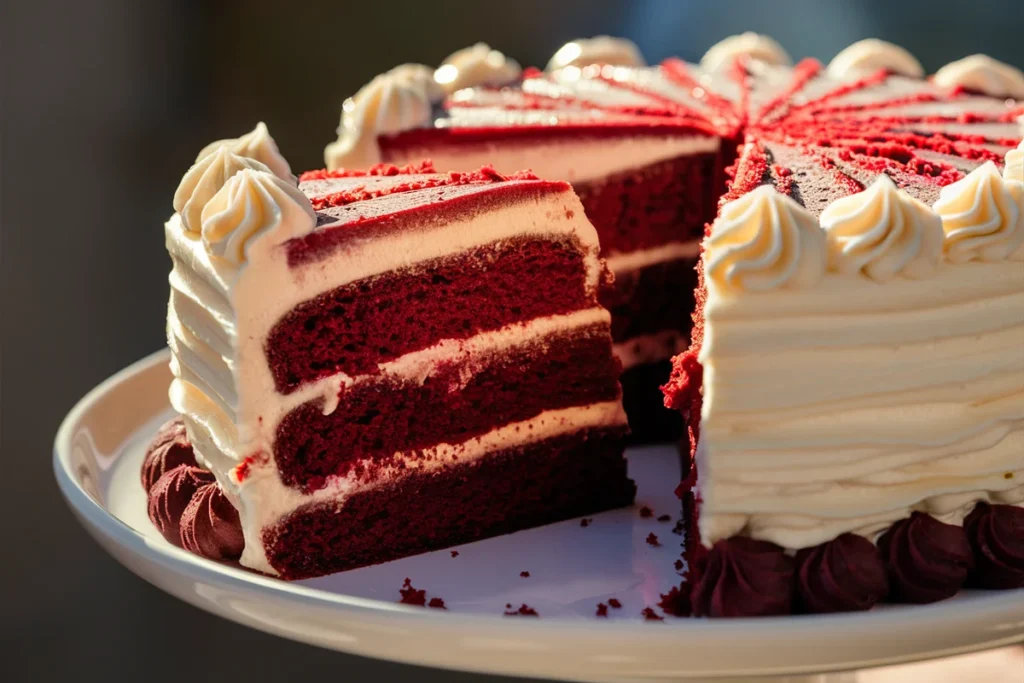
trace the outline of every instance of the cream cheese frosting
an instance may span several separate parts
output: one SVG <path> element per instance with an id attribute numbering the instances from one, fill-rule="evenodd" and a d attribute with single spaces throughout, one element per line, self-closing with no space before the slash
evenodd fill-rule
<path id="1" fill-rule="evenodd" d="M 895 183 L 887 176 L 881 175 L 868 189 L 860 193 L 837 199 L 823 211 L 819 219 L 828 239 L 830 266 L 842 273 L 863 273 L 879 282 L 885 282 L 901 274 L 907 277 L 923 277 L 934 273 L 942 254 L 943 240 L 942 220 L 928 206 L 897 189 Z"/>
<path id="2" fill-rule="evenodd" d="M 422 64 L 404 64 L 376 77 L 343 103 L 341 122 L 338 129 L 338 140 L 325 148 L 325 160 L 328 168 L 365 168 L 381 162 L 381 158 L 377 138 L 381 135 L 393 134 L 427 125 L 431 122 L 433 106 L 442 98 L 443 92 L 435 80 L 433 70 Z"/>
<path id="3" fill-rule="evenodd" d="M 514 82 L 520 77 L 522 70 L 519 64 L 485 43 L 481 42 L 451 54 L 434 73 L 434 79 L 446 93 L 450 93 L 463 88 L 480 86 L 499 87 Z"/>
<path id="4" fill-rule="evenodd" d="M 241 137 L 219 140 L 209 144 L 200 152 L 196 159 L 198 161 L 216 151 L 219 147 L 224 146 L 236 154 L 259 161 L 268 167 L 275 175 L 294 184 L 296 179 L 292 174 L 287 160 L 282 156 L 274 139 L 270 136 L 268 128 L 264 122 L 259 122 L 253 130 Z"/>
<path id="5" fill-rule="evenodd" d="M 1005 181 L 993 162 L 987 162 L 957 182 L 942 188 L 939 199 L 933 207 L 941 217 L 945 236 L 945 249 L 948 260 L 956 263 L 972 260 L 992 262 L 1008 258 L 1019 259 L 1024 257 L 1024 184 Z"/>
<path id="6" fill-rule="evenodd" d="M 245 248 L 248 242 L 265 234 L 273 233 L 273 239 L 279 244 L 312 231 L 316 224 L 316 216 L 309 199 L 295 186 L 268 172 L 249 169 L 243 169 L 231 177 L 203 208 L 201 233 L 203 242 L 209 252 L 238 266 L 246 261 Z"/>
<path id="7" fill-rule="evenodd" d="M 876 39 L 865 39 L 852 44 L 836 55 L 828 65 L 827 70 L 830 75 L 837 78 L 843 78 L 885 68 L 889 72 L 913 78 L 922 78 L 925 74 L 924 68 L 916 58 L 907 50 L 889 42 Z"/>
<path id="8" fill-rule="evenodd" d="M 949 516 L 952 499 L 1022 504 L 1024 496 L 1024 364 L 1024 268 L 1015 262 L 954 264 L 943 261 L 934 276 L 921 280 L 898 278 L 883 285 L 867 277 L 829 272 L 815 288 L 723 295 L 716 281 L 708 280 L 704 341 L 699 356 L 704 369 L 701 439 L 697 456 L 703 505 L 699 521 L 705 544 L 739 533 L 774 542 L 792 550 L 823 543 L 846 531 L 871 537 L 914 510 Z"/>
<path id="9" fill-rule="evenodd" d="M 937 85 L 948 88 L 960 87 L 995 97 L 1005 97 L 1024 99 L 1024 72 L 1017 68 L 994 59 L 986 55 L 976 54 L 948 64 L 935 73 L 933 80 Z"/>
<path id="10" fill-rule="evenodd" d="M 792 64 L 792 59 L 779 43 L 770 37 L 752 32 L 746 32 L 741 34 L 730 36 L 715 44 L 705 53 L 700 62 L 701 67 L 710 71 L 717 71 L 730 67 L 738 57 L 748 57 L 775 66 L 787 66 Z"/>
<path id="11" fill-rule="evenodd" d="M 821 279 L 826 266 L 825 236 L 813 215 L 791 198 L 776 191 L 773 187 L 765 185 L 724 206 L 705 243 L 706 275 L 724 290 L 737 291 L 766 291 L 782 287 L 811 287 Z"/>
<path id="12" fill-rule="evenodd" d="M 232 176 L 244 169 L 271 172 L 269 167 L 253 159 L 236 154 L 222 144 L 211 153 L 198 159 L 183 177 L 174 195 L 173 206 L 176 212 L 180 215 L 182 228 L 189 232 L 199 233 L 201 229 L 203 208 Z"/>
<path id="13" fill-rule="evenodd" d="M 565 44 L 552 56 L 546 68 L 550 71 L 570 66 L 581 67 L 596 64 L 636 67 L 645 66 L 646 62 L 637 45 L 628 39 L 603 35 L 585 39 L 577 39 Z"/>

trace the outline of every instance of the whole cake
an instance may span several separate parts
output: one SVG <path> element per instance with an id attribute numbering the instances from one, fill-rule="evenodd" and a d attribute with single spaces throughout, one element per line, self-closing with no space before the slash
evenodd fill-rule
<path id="1" fill-rule="evenodd" d="M 633 428 L 644 433 L 653 414 L 640 398 L 665 360 L 693 333 L 688 349 L 675 357 L 664 403 L 686 417 L 687 478 L 680 488 L 687 514 L 688 581 L 677 592 L 681 610 L 715 617 L 866 609 L 880 600 L 927 602 L 950 596 L 965 585 L 995 588 L 1024 586 L 1024 144 L 1024 73 L 980 54 L 946 65 L 930 78 L 909 52 L 883 41 L 865 40 L 844 50 L 826 67 L 811 59 L 793 65 L 778 43 L 753 33 L 722 40 L 696 66 L 671 59 L 656 67 L 643 67 L 635 49 L 616 40 L 578 41 L 560 50 L 547 71 L 515 69 L 489 48 L 457 53 L 437 71 L 409 64 L 381 76 L 345 103 L 338 140 L 326 149 L 328 167 L 432 157 L 439 168 L 489 162 L 501 171 L 528 167 L 575 184 L 617 281 L 607 296 Z M 637 369 L 646 373 L 638 388 L 629 379 Z"/>
<path id="2" fill-rule="evenodd" d="M 365 171 L 315 171 L 295 179 L 262 124 L 251 135 L 207 147 L 180 183 L 165 234 L 173 265 L 167 328 L 174 375 L 170 400 L 184 422 L 167 425 L 150 449 L 142 477 L 150 495 L 150 516 L 169 540 L 201 554 L 291 579 L 333 572 L 628 504 L 636 493 L 622 456 L 627 429 L 607 311 L 597 300 L 607 276 L 595 233 L 569 183 L 540 180 L 529 172 L 505 176 L 486 166 L 473 173 L 436 173 L 428 162 L 401 168 L 382 164 Z"/>

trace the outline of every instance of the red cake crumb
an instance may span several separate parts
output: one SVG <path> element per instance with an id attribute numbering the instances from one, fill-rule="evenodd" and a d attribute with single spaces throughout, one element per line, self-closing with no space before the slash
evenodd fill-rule
<path id="1" fill-rule="evenodd" d="M 618 609 L 622 607 L 621 603 L 617 598 L 612 598 L 608 600 L 609 606 L 613 608 Z"/>
<path id="2" fill-rule="evenodd" d="M 650 607 L 645 607 L 641 613 L 645 620 L 650 621 L 663 621 L 664 617 L 660 616 Z"/>
<path id="3" fill-rule="evenodd" d="M 422 606 L 426 605 L 426 591 L 414 588 L 411 584 L 410 578 L 406 578 L 400 591 L 401 598 L 398 603 L 418 606 Z"/>
<path id="4" fill-rule="evenodd" d="M 676 571 L 680 571 L 683 569 L 684 565 L 683 561 L 681 559 L 677 559 L 674 563 L 674 568 L 675 566 Z"/>
<path id="5" fill-rule="evenodd" d="M 459 552 L 454 550 L 452 551 L 451 552 L 451 557 L 454 558 L 458 556 L 459 556 Z"/>
<path id="6" fill-rule="evenodd" d="M 234 474 L 237 481 L 241 483 L 249 476 L 253 467 L 267 462 L 268 458 L 266 452 L 259 451 L 247 456 L 235 467 Z"/>
<path id="7" fill-rule="evenodd" d="M 649 518 L 653 516 L 653 511 L 648 506 L 644 506 L 639 509 L 639 516 L 642 518 Z"/>
<path id="8" fill-rule="evenodd" d="M 506 604 L 506 610 L 503 615 L 510 616 L 527 616 L 540 617 L 536 610 L 523 603 L 518 609 L 512 609 L 511 604 Z"/>
<path id="9" fill-rule="evenodd" d="M 589 526 L 593 521 L 593 519 L 591 518 L 584 518 L 580 520 L 580 526 L 585 528 Z"/>
<path id="10" fill-rule="evenodd" d="M 443 599 L 439 597 L 432 597 L 428 603 L 428 607 L 435 608 L 443 609 L 447 609 L 445 603 Z"/>
<path id="11" fill-rule="evenodd" d="M 682 617 L 690 615 L 692 611 L 688 587 L 685 583 L 682 587 L 677 586 L 673 586 L 668 593 L 660 595 L 661 599 L 658 605 L 666 614 L 678 617 Z"/>
<path id="12" fill-rule="evenodd" d="M 374 176 L 388 176 L 418 174 L 432 174 L 437 172 L 431 160 L 426 159 L 419 162 L 400 166 L 384 163 L 375 165 L 366 170 L 352 169 L 341 169 L 331 170 L 323 169 L 307 171 L 299 177 L 299 182 L 304 182 L 312 180 L 319 180 L 329 178 L 340 178 Z"/>
<path id="13" fill-rule="evenodd" d="M 652 532 L 646 538 L 647 544 L 653 547 L 660 547 L 661 545 L 657 535 Z"/>
<path id="14" fill-rule="evenodd" d="M 520 572 L 520 577 L 525 578 L 529 578 L 530 576 L 530 572 L 528 571 L 524 571 Z"/>
<path id="15" fill-rule="evenodd" d="M 662 522 L 666 522 L 671 521 L 671 516 L 667 514 L 665 514 L 658 517 L 656 521 Z"/>
<path id="16" fill-rule="evenodd" d="M 608 605 L 604 603 L 597 603 L 596 616 L 601 617 L 608 617 Z"/>

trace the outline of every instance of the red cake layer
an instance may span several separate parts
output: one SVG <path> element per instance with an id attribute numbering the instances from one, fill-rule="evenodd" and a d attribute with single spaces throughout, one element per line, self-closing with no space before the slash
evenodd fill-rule
<path id="1" fill-rule="evenodd" d="M 288 485 L 308 491 L 321 488 L 329 475 L 343 475 L 355 468 L 361 476 L 372 477 L 374 464 L 399 452 L 411 452 L 441 443 L 457 444 L 501 426 L 531 418 L 545 411 L 617 400 L 620 393 L 617 379 L 622 367 L 612 353 L 607 325 L 602 324 L 558 333 L 472 361 L 474 374 L 466 380 L 466 361 L 456 355 L 423 382 L 393 378 L 364 382 L 343 390 L 338 407 L 330 415 L 323 415 L 321 400 L 304 404 L 287 415 L 278 428 L 274 451 L 281 478 Z"/>
<path id="2" fill-rule="evenodd" d="M 415 473 L 385 486 L 353 494 L 343 505 L 323 504 L 301 509 L 263 533 L 269 563 L 287 579 L 299 579 L 369 565 L 630 504 L 635 496 L 635 485 L 626 477 L 626 461 L 622 458 L 624 428 L 588 430 L 491 454 L 479 460 L 430 473 Z"/>
<path id="3" fill-rule="evenodd" d="M 526 237 L 496 243 L 351 283 L 297 306 L 276 324 L 266 339 L 265 350 L 278 391 L 289 393 L 306 381 L 341 371 L 352 376 L 377 372 L 377 366 L 412 351 L 430 346 L 442 339 L 463 339 L 516 322 L 593 307 L 596 296 L 587 286 L 583 252 L 575 238 L 553 236 L 543 239 Z"/>
<path id="4" fill-rule="evenodd" d="M 684 340 L 688 337 L 692 322 L 693 294 L 696 283 L 695 259 L 682 259 L 655 264 L 638 270 L 617 274 L 611 287 L 605 288 L 600 295 L 601 303 L 613 314 L 612 336 L 617 343 L 636 337 L 671 330 L 680 331 Z"/>
<path id="5" fill-rule="evenodd" d="M 705 223 L 714 217 L 719 184 L 715 183 L 718 156 L 715 152 L 680 157 L 650 165 L 640 169 L 612 175 L 599 181 L 576 183 L 574 187 L 584 206 L 587 216 L 597 229 L 604 254 L 623 253 L 699 237 Z"/>

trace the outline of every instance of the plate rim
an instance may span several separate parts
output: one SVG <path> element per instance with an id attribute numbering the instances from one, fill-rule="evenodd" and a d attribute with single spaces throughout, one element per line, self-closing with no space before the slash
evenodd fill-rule
<path id="1" fill-rule="evenodd" d="M 966 623 L 962 627 L 981 626 L 997 619 L 1016 627 L 1007 638 L 903 656 L 893 656 L 863 664 L 851 656 L 856 666 L 879 666 L 978 651 L 1024 640 L 1024 589 L 994 592 L 990 595 L 971 596 L 969 605 L 957 600 L 855 613 L 731 619 L 668 618 L 656 624 L 619 620 L 609 622 L 559 619 L 515 620 L 499 615 L 448 613 L 355 596 L 330 592 L 210 561 L 168 544 L 151 543 L 146 536 L 112 514 L 84 490 L 69 468 L 75 426 L 82 416 L 114 387 L 169 360 L 169 349 L 160 349 L 132 363 L 100 382 L 75 403 L 62 421 L 54 439 L 52 459 L 57 485 L 72 511 L 108 553 L 104 539 L 144 561 L 181 576 L 215 582 L 228 589 L 255 593 L 262 598 L 283 598 L 306 606 L 327 609 L 345 618 L 384 619 L 398 626 L 414 628 L 425 624 L 449 632 L 471 632 L 537 640 L 571 631 L 574 637 L 599 641 L 612 639 L 621 644 L 641 638 L 645 647 L 678 645 L 680 639 L 706 641 L 740 633 L 749 638 L 777 640 L 781 636 L 814 633 L 821 635 L 858 634 L 883 628 L 890 629 L 931 630 L 954 615 Z M 838 662 L 834 668 L 802 667 L 769 672 L 773 674 L 795 674 L 848 668 L 849 662 Z M 222 611 L 207 610 L 226 618 L 253 626 Z M 307 640 L 303 641 L 338 650 L 343 648 Z M 302 641 L 292 634 L 277 632 L 283 636 Z M 360 655 L 358 648 L 343 650 Z"/>

